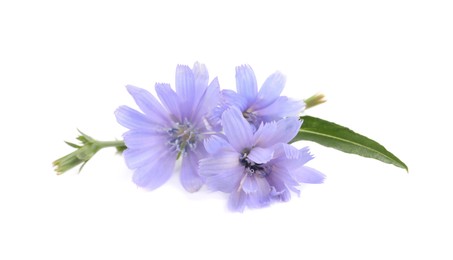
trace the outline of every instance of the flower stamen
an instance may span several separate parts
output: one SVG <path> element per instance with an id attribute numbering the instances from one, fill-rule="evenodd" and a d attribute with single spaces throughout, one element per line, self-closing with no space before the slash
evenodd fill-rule
<path id="1" fill-rule="evenodd" d="M 167 130 L 167 132 L 170 136 L 168 144 L 171 146 L 174 151 L 178 152 L 177 158 L 179 158 L 181 154 L 186 154 L 189 150 L 193 150 L 197 147 L 197 143 L 200 139 L 198 131 L 193 127 L 191 123 L 186 120 L 184 123 L 176 123 L 174 127 Z"/>
<path id="2" fill-rule="evenodd" d="M 255 124 L 257 122 L 257 118 L 256 114 L 248 110 L 242 113 L 243 117 L 251 124 Z"/>
<path id="3" fill-rule="evenodd" d="M 266 165 L 256 163 L 249 159 L 247 156 L 249 152 L 243 152 L 240 157 L 239 161 L 245 168 L 245 174 L 249 176 L 265 177 L 269 175 L 270 171 Z"/>

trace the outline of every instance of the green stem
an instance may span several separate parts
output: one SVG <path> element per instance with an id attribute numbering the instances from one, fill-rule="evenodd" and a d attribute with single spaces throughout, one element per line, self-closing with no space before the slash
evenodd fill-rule
<path id="1" fill-rule="evenodd" d="M 60 158 L 53 162 L 54 167 L 57 174 L 61 174 L 81 164 L 79 171 L 80 172 L 85 164 L 100 150 L 104 148 L 111 147 L 115 147 L 118 153 L 122 153 L 127 148 L 123 140 L 107 141 L 100 141 L 96 140 L 89 136 L 79 131 L 81 135 L 77 138 L 81 143 L 81 145 L 74 144 L 66 141 L 67 144 L 76 149 L 76 150 L 69 154 Z"/>
<path id="2" fill-rule="evenodd" d="M 100 148 L 101 149 L 109 147 L 117 147 L 115 148 L 120 152 L 124 151 L 127 148 L 124 142 L 125 141 L 120 140 L 112 141 L 97 141 L 95 140 L 96 143 Z"/>

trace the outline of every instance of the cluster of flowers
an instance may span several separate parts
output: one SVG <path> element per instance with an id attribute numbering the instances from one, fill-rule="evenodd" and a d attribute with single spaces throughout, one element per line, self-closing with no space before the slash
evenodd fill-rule
<path id="1" fill-rule="evenodd" d="M 156 83 L 155 90 L 160 102 L 148 90 L 128 85 L 127 89 L 139 107 L 141 112 L 126 106 L 119 107 L 115 113 L 118 123 L 129 129 L 124 135 L 124 141 L 127 147 L 123 154 L 128 167 L 134 170 L 133 181 L 139 186 L 150 190 L 160 187 L 172 176 L 176 159 L 182 158 L 180 177 L 181 185 L 189 192 L 195 192 L 205 184 L 212 190 L 229 193 L 228 207 L 234 211 L 243 211 L 245 207 L 254 208 L 266 207 L 275 201 L 288 201 L 291 197 L 291 191 L 299 194 L 298 186 L 302 183 L 322 183 L 325 177 L 322 173 L 305 165 L 312 157 L 307 148 L 298 149 L 288 144 L 298 132 L 302 123 L 298 117 L 304 109 L 305 103 L 280 96 L 285 84 L 285 76 L 278 71 L 269 76 L 259 90 L 254 72 L 250 66 L 243 65 L 236 68 L 236 92 L 231 90 L 220 90 L 218 79 L 214 78 L 210 83 L 207 69 L 203 64 L 195 63 L 192 69 L 184 65 L 178 65 L 176 69 L 175 91 L 167 84 Z"/>

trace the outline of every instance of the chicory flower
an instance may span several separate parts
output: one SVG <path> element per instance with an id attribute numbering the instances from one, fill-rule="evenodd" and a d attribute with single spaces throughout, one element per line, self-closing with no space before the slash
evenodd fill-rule
<path id="1" fill-rule="evenodd" d="M 202 142 L 205 137 L 210 134 L 212 126 L 206 118 L 209 114 L 218 104 L 220 93 L 217 77 L 209 84 L 208 71 L 204 65 L 195 62 L 193 69 L 183 65 L 177 66 L 176 73 L 175 91 L 167 84 L 156 83 L 155 89 L 160 102 L 147 90 L 132 86 L 127 86 L 127 89 L 134 99 L 141 111 L 141 112 L 126 106 L 119 107 L 115 113 L 118 122 L 129 130 L 124 135 L 124 141 L 127 147 L 124 153 L 125 160 L 128 167 L 134 170 L 133 180 L 137 185 L 151 190 L 159 187 L 169 179 L 174 169 L 175 161 L 182 156 L 180 180 L 184 188 L 190 192 L 197 191 L 204 183 L 198 172 L 198 160 L 205 156 L 206 152 Z"/>
<path id="2" fill-rule="evenodd" d="M 290 117 L 298 117 L 303 110 L 306 104 L 301 100 L 294 100 L 284 96 L 280 96 L 285 86 L 286 78 L 282 73 L 277 71 L 269 76 L 258 91 L 257 82 L 254 72 L 249 65 L 236 66 L 236 84 L 237 92 L 230 90 L 222 90 L 222 97 L 223 109 L 217 114 L 221 114 L 223 110 L 230 106 L 235 106 L 241 111 L 244 118 L 257 129 L 262 122 L 278 121 L 283 118 Z"/>
<path id="3" fill-rule="evenodd" d="M 246 206 L 250 208 L 258 208 L 268 206 L 274 201 L 288 201 L 291 197 L 290 191 L 299 193 L 297 187 L 301 183 L 323 183 L 324 175 L 316 170 L 304 165 L 313 158 L 307 148 L 297 149 L 287 143 L 297 134 L 302 122 L 297 118 L 293 117 L 282 119 L 277 122 L 263 123 L 258 127 L 257 131 L 253 133 L 253 128 L 237 108 L 231 107 L 222 114 L 224 136 L 212 136 L 204 141 L 205 149 L 211 156 L 200 160 L 200 174 L 205 178 L 206 184 L 210 189 L 230 194 L 228 204 L 230 209 L 234 211 L 243 211 Z"/>

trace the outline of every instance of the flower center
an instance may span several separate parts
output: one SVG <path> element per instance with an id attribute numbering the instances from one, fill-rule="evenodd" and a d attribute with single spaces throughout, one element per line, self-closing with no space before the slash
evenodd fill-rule
<path id="1" fill-rule="evenodd" d="M 255 114 L 252 112 L 247 110 L 242 113 L 243 116 L 249 123 L 254 124 L 257 122 L 257 118 L 256 114 Z"/>
<path id="2" fill-rule="evenodd" d="M 169 129 L 167 132 L 170 137 L 169 144 L 174 150 L 178 152 L 178 159 L 181 154 L 185 154 L 187 151 L 195 149 L 199 140 L 199 135 L 197 131 L 188 121 L 184 123 L 176 123 L 174 127 Z"/>
<path id="3" fill-rule="evenodd" d="M 268 167 L 264 164 L 259 164 L 254 162 L 247 157 L 248 153 L 247 151 L 242 153 L 239 159 L 239 161 L 245 168 L 245 173 L 249 176 L 265 177 L 269 175 L 270 171 Z"/>

